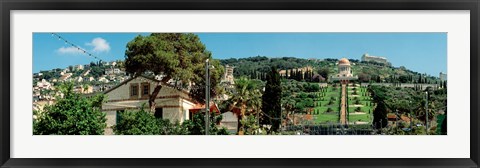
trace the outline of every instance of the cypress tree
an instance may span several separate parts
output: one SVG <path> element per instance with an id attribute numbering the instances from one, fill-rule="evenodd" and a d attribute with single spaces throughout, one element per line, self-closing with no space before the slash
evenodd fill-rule
<path id="1" fill-rule="evenodd" d="M 263 95 L 262 96 L 262 111 L 269 115 L 269 116 L 273 118 L 266 118 L 262 119 L 263 123 L 271 125 L 271 129 L 269 130 L 270 132 L 274 131 L 277 132 L 280 127 L 281 122 L 280 118 L 282 117 L 281 112 L 281 97 L 282 93 L 281 82 L 279 75 L 279 73 L 277 72 L 275 67 L 271 67 L 271 71 L 267 74 L 266 79 L 267 82 L 265 87 L 265 91 Z"/>
<path id="2" fill-rule="evenodd" d="M 382 128 L 386 126 L 388 122 L 387 117 L 387 110 L 386 106 L 383 101 L 381 101 L 377 103 L 377 107 L 374 109 L 373 114 L 374 119 L 373 120 L 374 125 L 377 129 Z"/>

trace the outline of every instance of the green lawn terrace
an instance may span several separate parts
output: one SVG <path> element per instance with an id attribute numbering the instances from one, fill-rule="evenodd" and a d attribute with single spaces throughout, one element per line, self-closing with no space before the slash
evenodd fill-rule
<path id="1" fill-rule="evenodd" d="M 370 93 L 368 92 L 366 87 L 361 87 L 357 84 L 349 84 L 347 88 L 348 95 L 348 99 L 347 103 L 348 107 L 348 116 L 347 120 L 349 125 L 362 125 L 367 124 L 367 125 L 371 124 L 373 119 L 373 115 L 374 103 L 372 103 L 372 98 L 370 97 Z"/>
<path id="2" fill-rule="evenodd" d="M 328 86 L 321 89 L 318 93 L 320 97 L 318 101 L 316 101 L 316 103 L 311 114 L 316 125 L 317 124 L 328 124 L 330 123 L 335 124 L 339 122 L 340 100 L 340 93 L 341 89 L 339 85 L 337 86 L 328 85 Z"/>
<path id="3" fill-rule="evenodd" d="M 292 91 L 288 97 L 292 97 L 295 101 L 295 105 L 305 104 L 301 107 L 305 107 L 305 113 L 296 115 L 299 116 L 306 115 L 312 117 L 302 117 L 309 123 L 317 125 L 332 124 L 334 125 L 339 124 L 340 116 L 341 89 L 341 85 L 337 83 L 333 83 L 320 88 L 318 91 L 309 92 L 304 89 L 300 89 L 303 91 Z M 359 85 L 349 85 L 347 90 L 348 94 L 348 113 L 347 118 L 349 125 L 365 125 L 372 124 L 374 104 L 372 103 L 372 99 L 366 87 L 362 87 Z M 312 82 L 293 82 L 297 84 L 290 83 L 290 88 L 299 85 L 318 85 L 318 83 Z M 311 101 L 314 103 L 307 103 Z"/>

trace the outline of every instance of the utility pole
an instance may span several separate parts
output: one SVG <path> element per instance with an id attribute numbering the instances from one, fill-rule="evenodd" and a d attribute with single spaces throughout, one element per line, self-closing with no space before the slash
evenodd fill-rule
<path id="1" fill-rule="evenodd" d="M 282 113 L 283 115 L 283 108 L 281 104 L 280 117 L 280 125 L 279 130 L 282 131 L 283 118 Z"/>
<path id="2" fill-rule="evenodd" d="M 210 111 L 209 107 L 210 97 L 210 88 L 209 65 L 209 59 L 206 59 L 206 77 L 205 82 L 206 80 L 205 98 L 206 96 L 205 103 L 205 113 L 206 111 L 205 120 L 205 134 L 208 135 L 209 135 L 209 119 L 210 119 L 209 115 Z"/>
<path id="3" fill-rule="evenodd" d="M 426 93 L 426 101 L 425 105 L 426 117 L 426 125 L 425 123 L 426 131 L 427 136 L 428 134 L 428 91 L 424 93 Z"/>

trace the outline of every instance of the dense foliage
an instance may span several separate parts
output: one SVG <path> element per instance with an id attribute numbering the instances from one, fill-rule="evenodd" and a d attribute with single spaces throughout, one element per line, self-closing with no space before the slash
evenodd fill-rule
<path id="1" fill-rule="evenodd" d="M 186 120 L 181 124 L 177 122 L 173 123 L 165 119 L 155 118 L 155 116 L 150 113 L 143 110 L 143 108 L 139 111 L 127 111 L 119 113 L 118 123 L 114 128 L 114 133 L 118 135 L 205 135 L 205 117 L 203 113 L 197 113 L 193 116 L 192 120 Z M 212 112 L 211 123 L 209 130 L 209 134 L 214 135 L 228 135 L 227 129 L 223 128 L 218 128 L 216 125 L 221 121 L 221 116 L 216 115 Z"/>
<path id="2" fill-rule="evenodd" d="M 374 124 L 377 128 L 386 127 L 387 113 L 393 113 L 397 115 L 407 115 L 414 121 L 418 121 L 423 124 L 427 120 L 425 111 L 428 109 L 428 122 L 435 122 L 436 118 L 442 111 L 446 113 L 447 99 L 446 88 L 442 88 L 435 90 L 428 88 L 421 90 L 414 88 L 386 87 L 387 86 L 370 86 L 369 89 L 372 95 L 373 101 L 377 104 L 375 110 L 373 111 L 374 119 Z M 438 123 L 438 126 L 443 127 L 443 119 L 442 123 Z M 429 125 L 429 127 L 434 128 L 437 126 L 435 125 Z M 426 96 L 428 96 L 428 104 L 426 104 Z"/>
<path id="3" fill-rule="evenodd" d="M 38 135 L 99 135 L 104 133 L 104 129 L 106 126 L 106 122 L 105 113 L 101 112 L 101 106 L 104 98 L 102 94 L 91 98 L 86 98 L 74 92 L 73 91 L 73 83 L 67 83 L 60 86 L 59 90 L 63 97 L 57 97 L 56 103 L 52 105 L 46 105 L 42 111 L 35 112 L 37 115 L 33 122 L 33 134 Z"/>

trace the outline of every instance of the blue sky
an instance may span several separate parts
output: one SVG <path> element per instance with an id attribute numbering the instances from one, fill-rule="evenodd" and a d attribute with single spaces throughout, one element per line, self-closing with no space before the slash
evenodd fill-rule
<path id="1" fill-rule="evenodd" d="M 258 55 L 272 57 L 281 57 L 285 56 L 303 58 L 339 58 L 360 59 L 365 52 L 371 55 L 386 57 L 395 67 L 404 66 L 411 70 L 436 76 L 441 72 L 447 72 L 447 33 L 441 33 L 197 33 L 202 41 L 213 54 L 214 58 L 220 59 L 249 57 Z M 47 70 L 55 68 L 64 68 L 69 65 L 86 64 L 96 60 L 74 49 L 49 33 L 33 33 L 33 71 Z M 124 59 L 125 45 L 136 36 L 140 34 L 145 35 L 149 33 L 57 33 L 64 38 L 90 52 L 105 61 Z"/>

